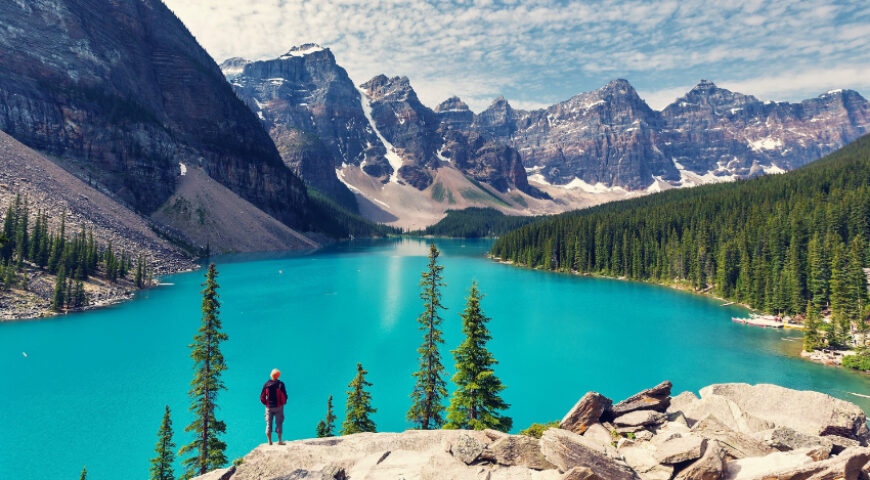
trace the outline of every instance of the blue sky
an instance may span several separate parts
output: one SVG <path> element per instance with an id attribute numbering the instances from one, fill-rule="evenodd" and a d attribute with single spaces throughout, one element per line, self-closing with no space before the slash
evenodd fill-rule
<path id="1" fill-rule="evenodd" d="M 653 108 L 661 108 L 704 78 L 730 89 L 768 100 L 797 100 L 813 97 L 833 88 L 851 88 L 870 95 L 870 3 L 863 1 L 780 0 L 716 1 L 691 0 L 651 2 L 647 1 L 473 0 L 164 0 L 218 62 L 235 55 L 253 59 L 277 57 L 294 45 L 313 42 L 330 48 L 358 85 L 379 73 L 408 76 L 421 99 L 431 107 L 452 94 L 459 95 L 477 112 L 503 94 L 516 108 L 532 108 L 547 105 L 599 87 L 614 78 L 627 78 Z"/>

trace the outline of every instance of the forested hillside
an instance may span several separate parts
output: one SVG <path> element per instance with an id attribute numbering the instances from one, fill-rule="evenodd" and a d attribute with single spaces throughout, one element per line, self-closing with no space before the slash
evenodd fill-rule
<path id="1" fill-rule="evenodd" d="M 850 324 L 861 330 L 866 330 L 867 281 L 863 269 L 870 266 L 870 253 L 867 240 L 870 236 L 870 136 L 866 136 L 827 157 L 789 173 L 730 183 L 676 190 L 559 215 L 523 227 L 501 237 L 492 247 L 493 256 L 533 267 L 598 274 L 667 283 L 682 283 L 699 290 L 710 290 L 721 297 L 742 302 L 760 310 L 794 315 L 805 313 L 809 307 L 815 312 L 831 311 L 835 331 L 828 339 L 848 337 Z"/>
<path id="2" fill-rule="evenodd" d="M 421 231 L 412 233 L 428 235 L 471 238 L 498 236 L 544 217 L 507 215 L 493 208 L 482 208 L 472 207 L 461 210 L 448 210 L 447 215 L 436 224 L 427 227 Z"/>

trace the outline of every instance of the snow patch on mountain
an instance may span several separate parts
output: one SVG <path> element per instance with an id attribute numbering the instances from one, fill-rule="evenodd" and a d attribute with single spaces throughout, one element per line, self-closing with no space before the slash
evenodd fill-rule
<path id="1" fill-rule="evenodd" d="M 774 150 L 783 147 L 783 143 L 781 139 L 775 139 L 771 137 L 767 137 L 759 139 L 748 141 L 748 145 L 755 151 L 760 152 L 766 150 Z"/>
<path id="2" fill-rule="evenodd" d="M 389 180 L 392 183 L 398 183 L 398 172 L 403 164 L 403 160 L 396 152 L 395 147 L 380 133 L 372 116 L 372 110 L 371 105 L 368 99 L 368 95 L 361 89 L 357 86 L 357 90 L 360 96 L 360 100 L 364 114 L 371 128 L 386 149 L 386 158 L 394 171 Z"/>
<path id="3" fill-rule="evenodd" d="M 307 55 L 325 50 L 324 48 L 317 44 L 310 43 L 299 46 L 296 46 L 292 48 L 285 54 L 278 58 L 282 59 L 286 59 L 296 57 L 303 57 Z"/>

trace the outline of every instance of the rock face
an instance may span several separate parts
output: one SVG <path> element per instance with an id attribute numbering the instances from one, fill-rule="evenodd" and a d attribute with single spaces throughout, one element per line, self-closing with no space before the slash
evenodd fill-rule
<path id="1" fill-rule="evenodd" d="M 577 179 L 582 181 L 581 187 L 621 187 L 631 190 L 658 190 L 666 186 L 685 186 L 723 181 L 792 169 L 830 153 L 870 131 L 870 104 L 855 91 L 833 91 L 796 104 L 763 102 L 751 96 L 725 90 L 704 79 L 693 89 L 660 112 L 651 110 L 626 80 L 614 80 L 598 90 L 581 94 L 545 109 L 528 111 L 514 110 L 502 97 L 476 116 L 471 128 L 509 143 L 519 150 L 527 169 L 536 181 L 569 186 Z"/>
<path id="2" fill-rule="evenodd" d="M 545 458 L 563 471 L 567 471 L 575 467 L 587 467 L 601 477 L 613 480 L 632 480 L 638 478 L 634 471 L 622 462 L 611 457 L 579 435 L 561 429 L 551 429 L 544 432 L 541 441 L 541 449 Z"/>
<path id="3" fill-rule="evenodd" d="M 765 438 L 774 439 L 779 451 L 752 439 L 750 435 L 734 431 L 711 416 L 693 422 L 691 431 L 679 408 L 689 407 L 718 392 L 740 395 L 731 405 L 738 410 L 747 404 L 760 416 L 765 416 L 759 406 L 770 393 L 766 385 L 744 388 L 730 384 L 710 386 L 702 390 L 702 398 L 685 394 L 665 399 L 661 392 L 671 390 L 668 383 L 641 392 L 618 404 L 628 405 L 645 398 L 657 398 L 657 408 L 668 405 L 668 414 L 650 409 L 633 410 L 621 416 L 655 416 L 660 422 L 644 424 L 638 433 L 623 435 L 602 417 L 608 415 L 609 400 L 594 392 L 587 393 L 565 417 L 565 426 L 576 426 L 592 420 L 584 436 L 558 427 L 546 430 L 540 439 L 491 431 L 407 431 L 403 433 L 366 433 L 334 438 L 296 441 L 283 445 L 262 445 L 247 455 L 236 469 L 215 471 L 196 480 L 311 479 L 385 479 L 408 478 L 447 479 L 660 480 L 863 480 L 870 465 L 870 450 L 864 442 L 832 455 L 830 436 L 802 434 L 781 425 L 759 434 Z M 803 407 L 783 403 L 778 421 L 794 424 Z M 845 424 L 861 421 L 865 415 L 842 404 L 836 408 Z M 788 390 L 777 394 L 780 399 L 808 393 Z M 832 405 L 831 398 L 820 394 L 811 401 Z"/>
<path id="4" fill-rule="evenodd" d="M 606 397 L 596 392 L 587 392 L 565 416 L 560 423 L 560 428 L 582 435 L 591 425 L 596 424 L 602 415 L 610 408 L 612 401 Z"/>
<path id="5" fill-rule="evenodd" d="M 273 144 L 253 113 L 235 96 L 214 61 L 161 1 L 60 0 L 49 2 L 1 2 L 0 7 L 0 67 L 0 128 L 31 148 L 58 158 L 72 173 L 148 215 L 173 194 L 180 173 L 179 162 L 201 167 L 208 175 L 248 201 L 288 225 L 307 228 L 309 205 L 303 184 L 283 164 Z"/>
<path id="6" fill-rule="evenodd" d="M 638 410 L 652 410 L 660 412 L 665 412 L 670 404 L 670 396 L 672 385 L 670 381 L 666 381 L 650 389 L 645 390 L 614 405 L 611 411 L 614 417 Z"/>
<path id="7" fill-rule="evenodd" d="M 356 209 L 356 203 L 346 183 L 350 181 L 335 172 L 349 166 L 359 167 L 369 176 L 381 182 L 403 182 L 421 190 L 431 186 L 438 168 L 455 168 L 474 180 L 488 184 L 501 193 L 513 188 L 542 198 L 542 193 L 528 185 L 525 168 L 517 151 L 510 146 L 469 130 L 474 115 L 461 100 L 454 97 L 431 110 L 420 102 L 407 77 L 389 77 L 380 74 L 357 88 L 329 49 L 312 44 L 293 48 L 277 59 L 251 62 L 240 58 L 230 58 L 220 66 L 236 93 L 259 118 L 275 142 L 285 163 L 307 183 L 345 205 Z"/>
<path id="8" fill-rule="evenodd" d="M 865 444 L 870 440 L 866 417 L 863 411 L 856 405 L 818 392 L 793 390 L 769 384 L 752 385 L 744 384 L 723 384 L 708 386 L 700 391 L 702 399 L 708 396 L 724 397 L 736 404 L 738 408 L 748 414 L 776 425 L 789 427 L 804 434 L 818 436 L 835 435 L 853 439 Z"/>
<path id="9" fill-rule="evenodd" d="M 294 48 L 276 59 L 251 62 L 237 58 L 227 60 L 220 65 L 236 93 L 258 116 L 274 141 L 285 163 L 309 184 L 347 205 L 355 205 L 351 192 L 336 178 L 335 169 L 343 164 L 359 165 L 364 163 L 379 177 L 391 171 L 385 157 L 386 151 L 371 127 L 363 109 L 359 93 L 344 69 L 338 65 L 330 50 L 309 44 Z"/>

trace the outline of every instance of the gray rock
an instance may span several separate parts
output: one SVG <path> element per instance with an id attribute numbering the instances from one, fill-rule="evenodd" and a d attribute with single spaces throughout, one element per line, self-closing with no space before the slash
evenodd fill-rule
<path id="1" fill-rule="evenodd" d="M 718 441 L 712 440 L 707 442 L 703 456 L 678 473 L 673 480 L 721 480 L 724 474 L 725 464 L 724 460 L 725 454 Z"/>
<path id="2" fill-rule="evenodd" d="M 656 386 L 638 393 L 618 403 L 612 407 L 612 416 L 618 417 L 633 411 L 642 410 L 653 410 L 661 412 L 666 411 L 671 401 L 670 396 L 672 385 L 670 381 L 665 381 Z"/>
<path id="3" fill-rule="evenodd" d="M 568 471 L 563 474 L 560 480 L 609 480 L 598 475 L 589 468 L 581 466 L 579 467 L 573 467 Z"/>
<path id="4" fill-rule="evenodd" d="M 546 460 L 541 451 L 540 441 L 534 438 L 522 435 L 515 436 L 507 436 L 496 441 L 487 448 L 487 457 L 490 457 L 497 463 L 508 466 L 519 466 L 536 470 L 543 470 L 556 468 L 555 466 Z"/>
<path id="5" fill-rule="evenodd" d="M 620 416 L 614 419 L 614 424 L 617 428 L 624 427 L 633 427 L 657 425 L 664 423 L 667 417 L 662 413 L 651 410 L 636 410 Z"/>
<path id="6" fill-rule="evenodd" d="M 635 438 L 638 440 L 643 441 L 647 441 L 651 440 L 654 436 L 654 434 L 648 430 L 642 430 L 635 433 Z"/>
<path id="7" fill-rule="evenodd" d="M 657 445 L 656 454 L 656 458 L 659 463 L 668 464 L 676 464 L 700 458 L 703 454 L 707 443 L 706 439 L 696 434 L 690 434 L 682 436 L 671 438 Z"/>
<path id="8" fill-rule="evenodd" d="M 857 405 L 818 392 L 793 390 L 770 384 L 749 385 L 745 384 L 719 384 L 708 386 L 701 390 L 702 399 L 709 396 L 717 396 L 727 398 L 736 404 L 740 410 L 752 416 L 779 426 L 786 426 L 808 435 L 837 435 L 858 440 L 864 444 L 870 439 L 865 413 Z"/>
<path id="9" fill-rule="evenodd" d="M 588 438 L 594 442 L 603 446 L 609 446 L 613 441 L 613 436 L 607 428 L 600 424 L 595 423 L 590 426 L 583 435 L 584 438 Z"/>
<path id="10" fill-rule="evenodd" d="M 597 423 L 604 412 L 608 410 L 612 405 L 612 401 L 606 397 L 596 392 L 589 392 L 584 395 L 564 417 L 560 423 L 560 428 L 566 430 L 582 435 L 590 425 Z"/>
<path id="11" fill-rule="evenodd" d="M 682 405 L 681 410 L 690 426 L 699 420 L 711 415 L 732 430 L 742 433 L 749 434 L 771 429 L 775 427 L 774 423 L 759 418 L 744 411 L 733 401 L 726 397 L 713 395 L 707 395 L 702 398 L 694 401 L 690 401 Z"/>
<path id="12" fill-rule="evenodd" d="M 833 443 L 830 438 L 807 435 L 798 432 L 791 428 L 783 426 L 779 426 L 774 429 L 764 433 L 762 436 L 762 442 L 767 445 L 781 451 L 785 451 L 811 447 L 825 447 L 829 453 L 833 447 Z M 858 442 L 850 439 L 844 439 L 853 442 L 853 446 L 858 446 Z"/>
<path id="13" fill-rule="evenodd" d="M 625 445 L 620 447 L 618 451 L 628 465 L 639 475 L 642 480 L 669 480 L 673 473 L 674 468 L 670 465 L 663 465 L 657 460 L 654 448 L 648 444 L 642 443 L 629 442 Z"/>
<path id="14" fill-rule="evenodd" d="M 692 431 L 709 440 L 715 440 L 719 442 L 725 453 L 729 457 L 735 459 L 762 456 L 775 452 L 776 450 L 754 439 L 748 435 L 733 431 L 713 417 L 709 416 L 697 422 L 692 428 Z"/>
<path id="15" fill-rule="evenodd" d="M 807 479 L 818 480 L 857 480 L 861 474 L 861 470 L 870 459 L 870 449 L 864 448 L 852 448 L 845 451 L 840 455 L 816 462 L 812 457 L 813 449 L 804 449 L 787 452 L 778 452 L 765 457 L 740 459 L 726 464 L 725 480 L 803 480 Z"/>
<path id="16" fill-rule="evenodd" d="M 670 414 L 677 412 L 681 412 L 685 406 L 690 404 L 695 401 L 700 400 L 693 392 L 685 391 L 673 397 L 671 397 L 671 401 L 666 411 Z"/>
<path id="17" fill-rule="evenodd" d="M 470 464 L 477 460 L 486 447 L 482 442 L 468 434 L 463 433 L 458 436 L 457 439 L 452 442 L 450 453 L 455 457 L 466 464 Z"/>
<path id="18" fill-rule="evenodd" d="M 838 454 L 844 450 L 848 448 L 861 446 L 860 442 L 852 439 L 836 435 L 828 435 L 822 438 L 829 441 L 833 443 L 832 453 Z"/>
<path id="19" fill-rule="evenodd" d="M 623 463 L 605 453 L 606 449 L 601 449 L 590 441 L 575 433 L 559 429 L 549 429 L 543 435 L 541 441 L 541 450 L 545 458 L 565 473 L 575 467 L 581 466 L 586 467 L 602 478 L 610 480 L 634 480 L 638 478 L 634 471 Z"/>

